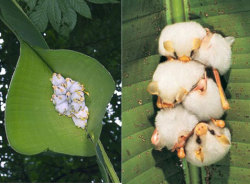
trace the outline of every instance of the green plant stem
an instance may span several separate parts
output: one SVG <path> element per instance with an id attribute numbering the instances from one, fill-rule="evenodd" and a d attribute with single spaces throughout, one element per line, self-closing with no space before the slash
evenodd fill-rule
<path id="1" fill-rule="evenodd" d="M 185 160 L 187 159 L 183 159 L 182 161 L 183 169 L 185 177 L 185 182 L 186 184 L 190 184 L 190 175 L 187 161 Z"/>
<path id="2" fill-rule="evenodd" d="M 206 171 L 205 167 L 202 167 L 201 170 L 202 184 L 206 184 Z"/>
<path id="3" fill-rule="evenodd" d="M 175 23 L 179 22 L 188 21 L 188 12 L 189 10 L 188 5 L 188 1 L 186 0 L 167 0 L 165 1 L 166 5 L 166 16 L 167 24 Z M 187 184 L 191 183 L 192 184 L 199 184 L 201 180 L 200 175 L 200 168 L 197 167 L 190 164 L 184 159 L 182 163 L 183 163 L 183 168 L 185 176 L 185 180 Z"/>
<path id="4" fill-rule="evenodd" d="M 97 144 L 98 144 L 101 150 L 104 160 L 106 167 L 108 171 L 110 177 L 113 183 L 120 183 L 119 179 L 113 167 L 112 163 L 111 163 L 109 158 L 100 140 L 98 140 Z"/>
<path id="5" fill-rule="evenodd" d="M 170 5 L 171 3 L 172 18 L 174 23 L 178 22 L 182 22 L 185 21 L 184 5 L 183 0 L 171 0 L 171 1 Z"/>
<path id="6" fill-rule="evenodd" d="M 193 184 L 200 184 L 200 168 L 192 165 L 193 164 L 188 163 L 188 165 L 190 176 L 190 182 Z"/>
<path id="7" fill-rule="evenodd" d="M 171 22 L 173 21 L 172 18 L 171 4 L 171 0 L 167 0 L 165 1 L 166 11 L 166 21 L 168 25 L 173 23 Z"/>

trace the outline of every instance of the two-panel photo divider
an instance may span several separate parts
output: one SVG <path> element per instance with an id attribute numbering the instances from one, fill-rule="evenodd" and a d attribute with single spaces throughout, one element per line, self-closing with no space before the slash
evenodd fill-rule
<path id="1" fill-rule="evenodd" d="M 0 0 L 0 183 L 109 183 L 142 184 L 246 184 L 250 182 L 250 125 L 250 53 L 250 0 L 59 0 Z"/>

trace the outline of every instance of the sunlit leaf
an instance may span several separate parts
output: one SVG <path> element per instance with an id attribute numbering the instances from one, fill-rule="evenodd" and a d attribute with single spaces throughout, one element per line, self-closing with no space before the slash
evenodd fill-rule
<path id="1" fill-rule="evenodd" d="M 88 137 L 86 131 L 80 129 L 75 126 L 71 118 L 63 116 L 59 116 L 50 100 L 53 91 L 49 80 L 54 72 L 61 73 L 64 77 L 69 77 L 84 84 L 90 96 L 86 98 L 86 103 L 89 108 L 90 116 L 88 122 L 88 126 L 87 131 L 96 143 L 100 135 L 102 124 L 102 119 L 106 110 L 106 106 L 109 101 L 114 90 L 114 82 L 109 74 L 101 64 L 91 57 L 75 52 L 67 50 L 54 50 L 34 49 L 22 42 L 21 45 L 21 53 L 10 87 L 7 100 L 6 113 L 6 130 L 8 139 L 10 144 L 17 152 L 30 155 L 39 153 L 46 150 L 50 150 L 55 152 L 73 155 L 91 156 L 95 154 L 95 146 Z"/>

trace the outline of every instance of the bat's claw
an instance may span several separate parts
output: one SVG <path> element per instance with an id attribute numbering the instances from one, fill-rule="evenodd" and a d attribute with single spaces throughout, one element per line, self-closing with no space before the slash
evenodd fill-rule
<path id="1" fill-rule="evenodd" d="M 174 106 L 174 104 L 172 104 L 164 103 L 160 97 L 158 95 L 157 103 L 156 104 L 159 109 L 166 108 L 173 108 Z"/>
<path id="2" fill-rule="evenodd" d="M 225 121 L 223 120 L 216 120 L 212 118 L 211 117 L 211 121 L 217 126 L 221 128 L 224 128 L 225 126 Z"/>
<path id="3" fill-rule="evenodd" d="M 186 155 L 185 154 L 184 148 L 182 147 L 178 149 L 177 152 L 177 156 L 181 159 L 185 158 Z"/>

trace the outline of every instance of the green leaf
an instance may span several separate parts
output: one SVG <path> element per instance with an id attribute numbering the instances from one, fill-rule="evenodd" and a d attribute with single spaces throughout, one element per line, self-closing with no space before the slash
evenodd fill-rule
<path id="1" fill-rule="evenodd" d="M 92 3 L 99 4 L 112 3 L 119 3 L 119 1 L 115 0 L 87 0 L 87 1 Z"/>
<path id="2" fill-rule="evenodd" d="M 98 140 L 96 147 L 96 151 L 98 156 L 99 154 L 100 161 L 105 167 L 105 169 L 108 173 L 113 183 L 120 183 L 119 179 L 114 169 L 112 164 L 111 163 L 109 158 L 100 140 Z"/>
<path id="3" fill-rule="evenodd" d="M 48 17 L 51 24 L 56 31 L 59 32 L 60 25 L 61 21 L 61 11 L 59 7 L 58 1 L 56 0 L 46 0 L 44 1 L 48 1 L 47 14 Z"/>
<path id="4" fill-rule="evenodd" d="M 83 54 L 67 50 L 54 50 L 34 49 L 21 41 L 21 52 L 19 60 L 10 85 L 7 101 L 5 119 L 6 117 L 6 130 L 8 139 L 11 146 L 19 153 L 30 155 L 36 154 L 46 150 L 50 150 L 55 152 L 73 155 L 90 156 L 95 154 L 95 143 L 98 139 L 101 131 L 102 123 L 102 119 L 106 111 L 106 107 L 111 97 L 114 90 L 114 81 L 110 75 L 101 64 L 94 59 Z M 63 116 L 59 116 L 50 100 L 51 96 L 53 92 L 50 80 L 53 72 L 61 73 L 64 77 L 69 77 L 85 85 L 86 89 L 91 95 L 85 99 L 90 113 L 87 130 L 94 143 L 87 137 L 87 132 L 75 126 L 71 118 Z"/>
<path id="5" fill-rule="evenodd" d="M 249 134 L 250 128 L 249 124 L 250 94 L 250 66 L 248 61 L 250 58 L 250 49 L 249 45 L 250 37 L 249 27 L 250 19 L 250 4 L 248 0 L 234 1 L 236 0 L 223 0 L 219 1 L 209 0 L 190 0 L 186 1 L 178 0 L 156 1 L 145 0 L 139 1 L 128 0 L 123 2 L 123 58 L 123 111 L 122 116 L 123 122 L 122 135 L 123 183 L 184 183 L 184 182 L 193 184 L 200 183 L 211 183 L 215 184 L 220 183 L 246 183 L 249 179 L 250 166 L 248 165 L 250 156 L 249 149 L 250 139 Z M 151 135 L 154 129 L 153 125 L 156 111 L 154 104 L 156 99 L 152 98 L 146 91 L 147 84 L 148 84 L 156 67 L 160 60 L 157 49 L 157 42 L 160 30 L 168 23 L 187 20 L 189 17 L 193 21 L 199 22 L 204 26 L 211 28 L 227 36 L 235 36 L 236 40 L 233 46 L 233 61 L 232 68 L 228 74 L 223 77 L 225 80 L 226 92 L 231 108 L 225 115 L 226 126 L 230 128 L 232 136 L 232 146 L 228 155 L 221 161 L 211 166 L 203 168 L 199 168 L 186 163 L 184 159 L 180 168 L 179 160 L 170 153 L 165 151 L 161 153 L 152 150 L 152 146 L 150 142 Z M 182 11 L 180 17 L 178 11 Z M 184 172 L 178 170 L 182 168 Z M 174 6 L 175 10 L 170 8 Z"/>
<path id="6" fill-rule="evenodd" d="M 89 7 L 85 1 L 83 0 L 69 0 L 69 2 L 72 8 L 78 13 L 83 16 L 87 18 L 91 18 L 91 13 Z"/>
<path id="7" fill-rule="evenodd" d="M 4 0 L 0 0 L 0 18 L 13 32 L 18 38 L 23 40 L 29 44 L 35 46 L 37 46 L 43 48 L 48 48 L 47 44 L 40 33 L 30 20 L 22 10 L 20 6 L 13 0 L 7 0 L 9 1 Z"/>
<path id="8" fill-rule="evenodd" d="M 37 1 L 38 0 L 21 0 L 23 1 L 27 4 L 30 10 L 33 10 L 35 8 Z"/>
<path id="9" fill-rule="evenodd" d="M 96 145 L 96 152 L 97 162 L 102 175 L 103 179 L 105 183 L 109 183 L 110 182 L 106 166 L 105 165 L 105 160 L 104 160 L 102 152 L 100 147 L 98 143 Z"/>
<path id="10" fill-rule="evenodd" d="M 69 27 L 70 31 L 72 31 L 76 24 L 77 18 L 77 16 L 74 10 L 70 8 L 64 13 L 63 19 L 63 23 L 64 23 Z"/>
<path id="11" fill-rule="evenodd" d="M 153 73 L 157 66 L 160 60 L 157 47 L 158 43 L 158 38 L 160 31 L 166 24 L 166 9 L 163 1 L 142 0 L 142 1 L 127 0 L 122 2 L 123 16 L 122 34 L 123 40 L 123 69 L 123 73 L 122 118 L 123 123 L 122 132 L 122 158 L 123 170 L 122 174 L 123 183 L 135 184 L 140 183 L 168 183 L 181 184 L 185 183 L 184 174 L 179 160 L 175 153 L 165 150 L 161 152 L 154 150 L 150 140 L 152 134 L 154 130 L 154 120 L 156 113 L 155 102 L 151 95 L 146 90 L 148 84 L 152 78 Z"/>
<path id="12" fill-rule="evenodd" d="M 39 1 L 39 3 L 37 7 L 36 5 L 36 10 L 31 13 L 30 16 L 29 16 L 31 20 L 34 24 L 39 30 L 40 32 L 44 32 L 48 24 L 47 7 L 48 9 L 48 1 L 44 0 L 46 1 Z"/>
<path id="13" fill-rule="evenodd" d="M 250 84 L 250 67 L 249 63 L 250 53 L 249 55 L 250 48 L 249 44 L 250 36 L 250 32 L 245 30 L 250 30 L 250 16 L 249 12 L 250 8 L 250 2 L 247 0 L 236 1 L 232 0 L 221 0 L 216 2 L 212 0 L 189 0 L 189 4 L 190 6 L 189 11 L 191 14 L 191 20 L 199 22 L 204 26 L 207 26 L 220 33 L 222 33 L 226 36 L 234 36 L 236 39 L 233 45 L 232 64 L 231 70 L 224 76 L 226 89 L 225 91 L 231 107 L 231 109 L 225 112 L 225 118 L 226 126 L 229 127 L 232 135 L 232 146 L 228 155 L 221 161 L 211 166 L 205 168 L 204 175 L 206 180 L 213 184 L 224 183 L 246 183 L 249 179 L 250 168 L 249 161 L 250 155 L 249 151 L 250 145 L 250 139 L 249 134 L 250 128 L 249 124 L 250 120 L 249 114 L 250 104 L 249 88 Z"/>

